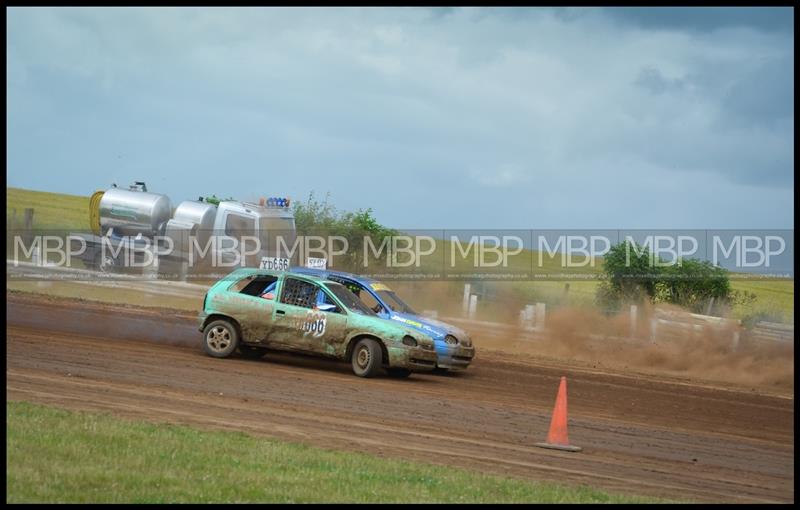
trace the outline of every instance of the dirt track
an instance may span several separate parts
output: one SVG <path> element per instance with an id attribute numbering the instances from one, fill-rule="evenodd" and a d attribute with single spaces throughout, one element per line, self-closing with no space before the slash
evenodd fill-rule
<path id="1" fill-rule="evenodd" d="M 7 398 L 52 404 L 68 408 L 109 411 L 131 417 L 251 432 L 338 449 L 349 449 L 527 478 L 597 486 L 616 491 L 702 501 L 789 502 L 794 500 L 793 398 L 731 388 L 712 387 L 679 380 L 595 371 L 568 365 L 480 350 L 472 367 L 466 373 L 451 376 L 415 375 L 407 380 L 356 378 L 346 364 L 298 356 L 273 354 L 261 361 L 211 359 L 199 349 L 200 334 L 191 315 L 163 314 L 143 310 L 77 305 L 54 301 L 43 305 L 30 298 L 7 293 Z M 563 374 L 568 378 L 571 443 L 584 447 L 583 453 L 556 452 L 532 446 L 546 435 L 558 381 Z"/>

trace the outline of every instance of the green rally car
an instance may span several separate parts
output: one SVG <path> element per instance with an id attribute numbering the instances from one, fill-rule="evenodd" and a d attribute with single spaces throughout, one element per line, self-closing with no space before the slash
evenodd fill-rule
<path id="1" fill-rule="evenodd" d="M 205 353 L 223 359 L 237 350 L 245 357 L 258 358 L 270 350 L 304 352 L 351 362 L 354 374 L 363 377 L 373 377 L 384 368 L 391 376 L 406 377 L 412 372 L 430 371 L 435 368 L 436 358 L 433 340 L 430 336 L 392 321 L 380 318 L 343 285 L 311 276 L 259 269 L 243 268 L 234 271 L 213 285 L 206 294 L 199 319 Z"/>

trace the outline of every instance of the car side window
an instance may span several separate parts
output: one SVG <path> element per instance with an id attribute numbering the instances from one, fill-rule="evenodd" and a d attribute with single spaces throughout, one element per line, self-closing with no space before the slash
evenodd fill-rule
<path id="1" fill-rule="evenodd" d="M 328 312 L 337 313 L 342 313 L 337 304 L 333 300 L 325 291 L 320 288 L 318 291 L 316 301 L 316 306 L 319 310 Z"/>
<path id="2" fill-rule="evenodd" d="M 254 278 L 253 276 L 248 276 L 232 284 L 228 289 L 230 291 L 239 293 L 249 285 L 251 284 Z"/>
<path id="3" fill-rule="evenodd" d="M 264 297 L 264 294 L 270 290 L 274 291 L 278 278 L 275 276 L 260 276 L 253 279 L 239 292 L 253 296 L 259 296 Z"/>
<path id="4" fill-rule="evenodd" d="M 374 297 L 370 291 L 362 287 L 357 294 L 362 302 L 369 308 L 376 313 L 380 313 L 384 311 L 383 307 L 378 300 Z"/>
<path id="5" fill-rule="evenodd" d="M 312 309 L 316 303 L 317 293 L 319 287 L 312 283 L 292 278 L 285 278 L 279 302 L 287 304 Z"/>
<path id="6" fill-rule="evenodd" d="M 384 310 L 378 301 L 371 294 L 371 293 L 360 284 L 354 281 L 333 275 L 328 277 L 329 280 L 339 283 L 343 285 L 360 299 L 364 304 L 375 312 L 379 313 Z"/>

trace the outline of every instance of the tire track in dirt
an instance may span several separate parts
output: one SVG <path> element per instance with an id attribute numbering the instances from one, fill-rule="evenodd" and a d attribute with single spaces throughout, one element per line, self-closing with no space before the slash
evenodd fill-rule
<path id="1" fill-rule="evenodd" d="M 107 322 L 100 337 L 57 329 L 78 329 L 68 318 L 74 306 L 50 306 L 44 319 L 40 307 L 24 302 L 9 302 L 7 333 L 7 399 L 48 403 L 68 408 L 109 411 L 128 417 L 242 431 L 338 449 L 349 449 L 527 478 L 592 485 L 623 492 L 712 501 L 793 501 L 793 399 L 642 378 L 509 359 L 501 354 L 479 353 L 474 366 L 460 376 L 413 375 L 409 380 L 355 378 L 346 364 L 298 356 L 271 354 L 263 361 L 209 359 L 198 348 L 200 336 L 190 318 L 172 319 L 156 314 L 136 314 L 134 309 L 112 318 L 100 307 L 81 319 Z M 586 449 L 578 455 L 539 449 L 531 445 L 545 436 L 559 375 L 565 372 L 569 379 L 571 440 Z M 161 332 L 149 332 L 165 321 L 183 337 L 169 339 L 174 345 L 163 345 Z M 107 334 L 110 329 L 122 331 L 119 336 Z"/>

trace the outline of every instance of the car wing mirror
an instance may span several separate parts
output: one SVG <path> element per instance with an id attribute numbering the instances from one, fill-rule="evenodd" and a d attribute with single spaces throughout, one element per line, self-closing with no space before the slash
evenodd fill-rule
<path id="1" fill-rule="evenodd" d="M 336 305 L 327 303 L 324 303 L 317 306 L 317 307 L 319 311 L 332 312 L 336 311 L 337 309 Z"/>

